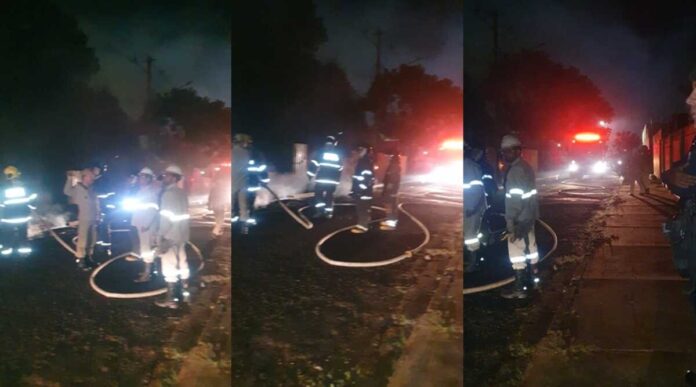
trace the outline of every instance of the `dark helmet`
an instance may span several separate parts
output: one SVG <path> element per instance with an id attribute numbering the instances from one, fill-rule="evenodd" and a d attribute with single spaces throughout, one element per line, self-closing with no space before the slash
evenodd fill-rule
<path id="1" fill-rule="evenodd" d="M 325 140 L 325 144 L 335 146 L 337 145 L 337 140 L 335 136 L 330 135 L 328 136 L 327 136 Z"/>

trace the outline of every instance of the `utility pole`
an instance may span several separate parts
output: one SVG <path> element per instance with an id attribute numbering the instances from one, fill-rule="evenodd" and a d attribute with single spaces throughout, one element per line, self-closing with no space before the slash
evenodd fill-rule
<path id="1" fill-rule="evenodd" d="M 493 52 L 494 64 L 496 64 L 498 60 L 498 52 L 499 48 L 498 44 L 498 35 L 499 31 L 498 18 L 498 12 L 499 11 L 495 10 L 492 13 L 492 18 L 493 40 Z"/>
<path id="2" fill-rule="evenodd" d="M 381 73 L 382 66 L 381 59 L 381 47 L 383 32 L 379 27 L 375 33 L 376 39 L 374 43 L 376 48 L 376 55 L 375 74 L 375 78 L 377 78 Z"/>

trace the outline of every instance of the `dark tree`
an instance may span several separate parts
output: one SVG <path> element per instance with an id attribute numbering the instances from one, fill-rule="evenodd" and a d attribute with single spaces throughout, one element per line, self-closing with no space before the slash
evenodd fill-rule
<path id="1" fill-rule="evenodd" d="M 366 100 L 367 108 L 375 113 L 375 124 L 378 130 L 390 136 L 399 138 L 404 144 L 427 143 L 441 135 L 461 135 L 463 122 L 463 95 L 462 90 L 447 79 L 441 79 L 436 76 L 425 73 L 423 67 L 419 66 L 402 65 L 397 69 L 387 70 L 374 81 L 368 93 Z"/>
<path id="2" fill-rule="evenodd" d="M 552 60 L 542 51 L 523 51 L 513 54 L 507 55 L 494 66 L 484 86 L 487 99 L 492 107 L 492 115 L 496 124 L 495 130 L 499 134 L 509 131 L 516 131 L 522 134 L 527 143 L 534 146 L 536 141 L 551 139 L 560 141 L 569 132 L 581 127 L 595 126 L 599 120 L 610 121 L 613 116 L 613 110 L 594 83 L 576 68 L 563 65 Z"/>

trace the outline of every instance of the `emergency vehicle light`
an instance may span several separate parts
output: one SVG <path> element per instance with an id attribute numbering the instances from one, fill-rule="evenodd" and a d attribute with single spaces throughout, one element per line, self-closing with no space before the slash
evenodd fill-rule
<path id="1" fill-rule="evenodd" d="M 574 136 L 574 140 L 581 142 L 594 142 L 598 141 L 602 138 L 599 134 L 590 132 L 586 132 L 582 133 L 579 133 Z"/>
<path id="2" fill-rule="evenodd" d="M 463 150 L 463 140 L 450 139 L 443 142 L 441 146 L 440 145 L 440 150 Z"/>

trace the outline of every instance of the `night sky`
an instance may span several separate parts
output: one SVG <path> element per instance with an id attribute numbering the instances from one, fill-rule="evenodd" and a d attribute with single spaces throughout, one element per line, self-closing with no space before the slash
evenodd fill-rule
<path id="1" fill-rule="evenodd" d="M 374 75 L 376 51 L 369 34 L 379 28 L 384 31 L 382 62 L 384 67 L 391 68 L 423 58 L 415 63 L 423 65 L 428 73 L 450 79 L 457 85 L 462 86 L 463 48 L 462 9 L 460 1 L 416 1 L 400 0 L 370 1 L 363 0 L 350 2 L 330 1 L 317 1 L 317 13 L 323 20 L 327 33 L 328 40 L 319 50 L 319 59 L 335 61 L 343 67 L 356 90 L 361 94 L 366 92 Z"/>
<path id="2" fill-rule="evenodd" d="M 115 2 L 87 2 L 68 0 L 59 3 L 67 12 L 76 16 L 81 28 L 88 36 L 90 46 L 94 48 L 100 63 L 100 70 L 93 80 L 94 86 L 106 86 L 119 100 L 124 110 L 134 118 L 140 115 L 145 95 L 145 73 L 143 69 L 146 55 L 154 57 L 153 84 L 155 91 L 162 91 L 191 82 L 190 86 L 194 88 L 200 95 L 230 103 L 230 77 L 231 57 L 229 39 L 229 13 L 225 13 L 219 3 L 202 1 L 176 2 L 181 5 L 163 1 Z M 138 65 L 131 62 L 132 57 L 137 59 Z"/>
<path id="3" fill-rule="evenodd" d="M 596 83 L 615 111 L 613 129 L 639 131 L 648 120 L 660 121 L 669 118 L 672 114 L 687 111 L 684 102 L 690 90 L 688 73 L 696 64 L 696 52 L 692 52 L 696 41 L 695 6 L 687 2 L 657 2 L 658 6 L 649 7 L 629 1 L 609 2 L 556 1 L 541 0 L 520 1 L 467 1 L 465 8 L 465 67 L 475 83 L 485 77 L 486 65 L 492 58 L 493 37 L 490 19 L 485 15 L 495 8 L 499 11 L 499 34 L 500 48 L 503 52 L 527 48 L 538 48 L 547 52 L 553 60 L 576 67 Z"/>

